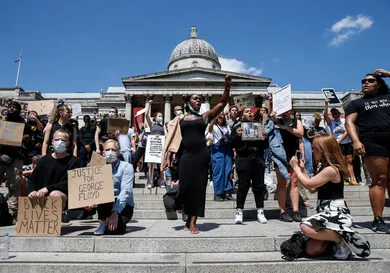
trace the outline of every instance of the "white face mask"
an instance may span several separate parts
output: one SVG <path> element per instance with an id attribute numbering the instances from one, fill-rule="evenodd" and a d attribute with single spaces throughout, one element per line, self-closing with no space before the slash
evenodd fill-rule
<path id="1" fill-rule="evenodd" d="M 163 117 L 159 116 L 157 118 L 156 116 L 156 121 L 158 124 L 162 124 L 163 120 Z"/>
<path id="2" fill-rule="evenodd" d="M 182 110 L 178 110 L 177 112 L 176 110 L 176 116 L 181 115 L 183 114 Z"/>
<path id="3" fill-rule="evenodd" d="M 116 113 L 114 113 L 110 112 L 109 114 L 109 118 L 116 118 Z"/>
<path id="4" fill-rule="evenodd" d="M 105 151 L 105 157 L 107 162 L 110 163 L 115 162 L 117 159 L 117 155 L 115 151 L 109 150 L 111 151 Z"/>
<path id="5" fill-rule="evenodd" d="M 57 153 L 62 153 L 66 151 L 66 147 L 67 145 L 65 141 L 61 140 L 56 140 L 58 141 L 54 141 L 54 143 L 53 148 L 54 146 L 54 151 Z"/>

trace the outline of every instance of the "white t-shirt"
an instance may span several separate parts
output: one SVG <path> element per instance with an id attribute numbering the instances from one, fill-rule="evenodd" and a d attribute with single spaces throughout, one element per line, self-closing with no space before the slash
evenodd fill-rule
<path id="1" fill-rule="evenodd" d="M 219 142 L 223 135 L 226 135 L 227 132 L 230 136 L 231 131 L 229 126 L 225 125 L 226 126 L 220 126 L 215 124 L 213 127 L 212 136 L 213 134 L 213 144 L 215 144 Z"/>
<path id="2" fill-rule="evenodd" d="M 345 126 L 345 121 L 344 121 L 341 119 L 338 121 L 331 120 L 331 123 L 329 127 L 330 133 L 337 139 L 335 140 L 339 140 L 346 131 Z M 339 143 L 342 144 L 347 144 L 351 142 L 351 140 L 349 136 L 347 136 Z"/>
<path id="3" fill-rule="evenodd" d="M 131 138 L 135 136 L 135 133 L 133 129 L 129 128 L 127 135 L 123 134 L 120 134 L 118 137 L 118 142 L 120 146 L 120 152 L 127 152 L 132 150 L 131 139 Z"/>

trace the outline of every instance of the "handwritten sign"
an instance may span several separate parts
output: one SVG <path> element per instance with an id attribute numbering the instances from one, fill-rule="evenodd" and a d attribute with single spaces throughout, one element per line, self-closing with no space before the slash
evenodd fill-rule
<path id="1" fill-rule="evenodd" d="M 256 107 L 255 101 L 254 97 L 252 93 L 248 93 L 248 94 L 241 95 L 239 96 L 235 96 L 233 97 L 234 103 L 238 108 L 239 109 L 241 109 L 242 106 L 250 108 L 252 108 Z"/>
<path id="2" fill-rule="evenodd" d="M 8 145 L 12 146 L 16 146 L 20 147 L 22 142 L 25 125 L 26 124 L 20 123 L 11 122 L 5 121 L 1 121 L 0 119 L 0 144 Z"/>
<path id="3" fill-rule="evenodd" d="M 2 99 L 0 99 L 0 120 L 5 118 L 7 116 L 8 110 L 8 105 L 11 100 L 12 102 L 12 99 L 8 99 L 4 98 Z M 25 102 L 21 102 L 19 101 L 20 104 L 22 109 L 21 110 L 21 115 L 23 118 L 27 118 L 28 109 L 28 104 Z"/>
<path id="4" fill-rule="evenodd" d="M 31 199 L 27 197 L 19 197 L 18 220 L 16 224 L 16 235 L 21 236 L 60 236 L 61 234 L 62 199 L 60 197 L 54 198 L 49 197 L 41 199 Z"/>
<path id="5" fill-rule="evenodd" d="M 72 109 L 72 112 L 73 116 L 78 117 L 76 116 L 80 116 L 82 115 L 82 111 L 81 104 L 73 104 L 71 105 Z"/>
<path id="6" fill-rule="evenodd" d="M 83 168 L 80 168 L 68 171 L 68 205 L 69 209 L 86 207 L 95 204 L 102 204 L 112 202 L 114 201 L 114 192 L 112 176 L 112 164 L 101 166 L 95 166 Z"/>
<path id="7" fill-rule="evenodd" d="M 118 129 L 120 132 L 120 134 L 127 134 L 129 129 L 130 123 L 130 121 L 126 119 L 113 118 L 109 118 L 108 121 L 108 127 L 107 132 L 110 133 L 115 133 Z"/>
<path id="8" fill-rule="evenodd" d="M 265 136 L 263 134 L 263 126 L 262 122 L 243 122 L 241 123 L 242 133 L 242 140 L 245 141 L 251 141 L 264 140 Z"/>
<path id="9" fill-rule="evenodd" d="M 49 115 L 52 111 L 54 107 L 54 101 L 52 100 L 44 100 L 40 101 L 29 101 L 28 104 L 28 108 L 27 106 L 28 111 L 35 111 L 39 114 L 37 115 Z"/>
<path id="10" fill-rule="evenodd" d="M 102 156 L 95 152 L 92 153 L 94 154 L 92 154 L 90 162 L 91 166 L 102 166 L 106 164 L 106 160 L 105 157 Z"/>
<path id="11" fill-rule="evenodd" d="M 273 111 L 277 113 L 277 115 L 279 115 L 292 109 L 291 87 L 291 86 L 290 84 L 273 93 Z"/>
<path id="12" fill-rule="evenodd" d="M 336 93 L 334 89 L 332 88 L 325 88 L 321 89 L 327 99 L 329 99 L 329 104 L 337 104 L 341 103 L 340 99 L 338 98 Z"/>
<path id="13" fill-rule="evenodd" d="M 147 140 L 145 154 L 145 160 L 143 161 L 150 163 L 161 163 L 162 161 L 162 152 L 163 150 L 165 137 L 160 135 L 150 135 Z"/>

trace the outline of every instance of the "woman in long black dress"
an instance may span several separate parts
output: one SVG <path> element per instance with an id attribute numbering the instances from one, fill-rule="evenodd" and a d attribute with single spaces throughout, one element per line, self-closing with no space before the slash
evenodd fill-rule
<path id="1" fill-rule="evenodd" d="M 206 127 L 208 122 L 213 120 L 223 109 L 227 103 L 230 96 L 231 76 L 225 76 L 225 90 L 218 104 L 212 109 L 202 114 L 198 114 L 201 106 L 202 96 L 194 94 L 190 96 L 186 101 L 186 112 L 180 123 L 180 127 L 182 138 L 180 149 L 179 168 L 179 189 L 184 209 L 184 213 L 189 216 L 185 228 L 189 230 L 193 234 L 199 233 L 196 223 L 198 217 L 204 217 L 206 188 L 208 179 L 208 169 L 210 157 L 208 149 L 206 145 L 205 136 Z"/>

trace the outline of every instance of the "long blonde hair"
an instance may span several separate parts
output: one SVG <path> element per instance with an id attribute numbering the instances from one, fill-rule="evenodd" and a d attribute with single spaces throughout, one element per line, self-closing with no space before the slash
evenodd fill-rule
<path id="1" fill-rule="evenodd" d="M 50 117 L 50 121 L 51 123 L 55 123 L 59 121 L 60 115 L 62 112 L 66 111 L 70 111 L 72 110 L 71 106 L 64 104 L 56 106 L 55 106 L 52 111 Z"/>
<path id="2" fill-rule="evenodd" d="M 322 161 L 323 167 L 330 166 L 336 169 L 341 172 L 342 176 L 345 178 L 349 176 L 347 167 L 344 159 L 342 155 L 340 147 L 338 143 L 334 137 L 330 134 L 326 134 L 315 137 L 313 140 L 312 146 L 317 149 L 323 154 Z"/>

